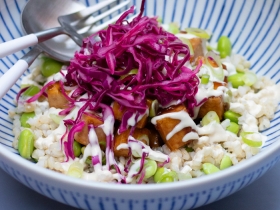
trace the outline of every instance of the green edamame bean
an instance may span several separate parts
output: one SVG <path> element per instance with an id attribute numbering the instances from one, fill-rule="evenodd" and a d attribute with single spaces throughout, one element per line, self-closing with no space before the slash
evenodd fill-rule
<path id="1" fill-rule="evenodd" d="M 232 122 L 234 122 L 238 124 L 238 119 L 241 115 L 230 110 L 226 111 L 224 114 L 224 118 L 227 119 L 228 119 Z"/>
<path id="2" fill-rule="evenodd" d="M 208 175 L 209 174 L 215 173 L 221 170 L 214 165 L 210 163 L 203 163 L 202 165 L 202 169 L 204 173 Z"/>
<path id="3" fill-rule="evenodd" d="M 222 159 L 220 165 L 220 169 L 222 170 L 231 166 L 232 166 L 232 162 L 229 156 L 227 155 L 225 155 Z"/>
<path id="4" fill-rule="evenodd" d="M 33 112 L 29 112 L 31 113 L 23 113 L 20 118 L 21 126 L 26 128 L 30 128 L 31 127 L 27 122 L 29 119 L 35 117 L 35 113 Z"/>
<path id="5" fill-rule="evenodd" d="M 33 96 L 39 92 L 40 90 L 40 88 L 38 86 L 32 85 L 22 94 L 25 96 Z"/>
<path id="6" fill-rule="evenodd" d="M 220 57 L 223 58 L 224 58 L 230 55 L 231 53 L 232 47 L 231 42 L 228 37 L 224 36 L 221 36 L 218 41 L 218 44 L 217 49 L 220 53 Z"/>
<path id="7" fill-rule="evenodd" d="M 34 138 L 33 133 L 28 129 L 24 129 L 20 134 L 18 141 L 18 149 L 19 153 L 22 157 L 27 159 L 31 159 L 31 156 L 34 150 Z"/>
<path id="8" fill-rule="evenodd" d="M 244 73 L 237 73 L 235 74 L 230 76 L 229 75 L 227 79 L 229 80 L 227 81 L 231 83 L 233 88 L 238 88 L 239 86 L 243 86 L 245 85 L 244 80 Z"/>
<path id="9" fill-rule="evenodd" d="M 82 152 L 81 153 L 82 145 L 81 144 L 74 140 L 73 145 L 74 156 L 77 157 L 79 157 L 80 156 Z"/>
<path id="10" fill-rule="evenodd" d="M 239 132 L 240 128 L 240 127 L 237 123 L 233 122 L 230 122 L 230 125 L 225 129 L 235 134 L 237 134 Z"/>
<path id="11" fill-rule="evenodd" d="M 45 57 L 44 59 L 43 57 L 43 64 L 42 62 L 41 72 L 44 77 L 48 77 L 54 74 L 59 72 L 60 71 L 62 66 L 63 66 L 63 64 L 57 61 L 50 58 Z"/>

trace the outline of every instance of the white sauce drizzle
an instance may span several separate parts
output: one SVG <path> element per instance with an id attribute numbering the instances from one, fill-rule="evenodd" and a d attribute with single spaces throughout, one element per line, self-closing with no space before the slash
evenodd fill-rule
<path id="1" fill-rule="evenodd" d="M 121 145 L 117 145 L 119 146 L 115 149 L 119 150 L 124 149 L 128 149 L 128 147 L 129 149 L 128 144 L 124 143 L 119 144 Z"/>
<path id="2" fill-rule="evenodd" d="M 157 120 L 160 120 L 164 118 L 168 118 L 180 120 L 181 122 L 175 126 L 171 132 L 166 136 L 167 141 L 168 140 L 178 132 L 182 130 L 183 128 L 190 127 L 193 129 L 196 129 L 196 125 L 189 115 L 186 111 L 183 110 L 178 112 L 173 112 L 165 114 L 160 115 L 153 118 L 152 118 L 151 122 L 155 125 Z M 187 136 L 186 139 L 188 138 Z M 185 139 L 185 136 L 184 137 Z"/>
<path id="3" fill-rule="evenodd" d="M 190 140 L 199 139 L 199 135 L 195 132 L 193 132 L 193 131 L 188 133 L 183 137 L 182 141 L 185 142 L 189 141 Z"/>
<path id="4" fill-rule="evenodd" d="M 128 142 L 128 146 L 131 148 L 133 156 L 136 157 L 142 157 L 142 153 L 144 152 L 148 154 L 148 158 L 156 161 L 163 162 L 167 160 L 168 160 L 168 156 L 159 151 L 155 151 L 150 148 L 151 147 L 147 145 L 142 142 L 137 140 L 131 136 L 128 138 L 138 142 Z M 142 148 L 143 146 L 143 150 Z"/>
<path id="5" fill-rule="evenodd" d="M 89 144 L 86 147 L 84 151 L 84 154 L 82 160 L 79 161 L 82 163 L 84 163 L 86 160 L 88 156 L 94 156 L 92 157 L 98 156 L 99 161 L 100 162 L 94 165 L 93 164 L 94 170 L 94 171 L 98 171 L 102 170 L 102 154 L 100 146 L 98 140 L 98 138 L 94 129 L 95 128 L 91 128 L 88 135 L 89 140 Z"/>

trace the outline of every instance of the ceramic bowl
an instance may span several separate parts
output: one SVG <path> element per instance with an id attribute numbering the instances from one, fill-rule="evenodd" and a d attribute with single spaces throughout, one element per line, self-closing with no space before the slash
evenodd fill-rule
<path id="1" fill-rule="evenodd" d="M 8 110 L 14 107 L 14 99 L 19 89 L 19 84 L 15 84 L 0 102 L 0 167 L 17 180 L 32 189 L 54 200 L 83 209 L 110 210 L 127 209 L 164 210 L 189 209 L 208 204 L 230 195 L 248 185 L 268 171 L 280 159 L 280 115 L 279 106 L 274 119 L 271 122 L 271 127 L 263 132 L 269 138 L 260 153 L 255 156 L 228 169 L 215 174 L 206 176 L 188 181 L 174 183 L 142 186 L 96 183 L 75 179 L 40 167 L 20 157 L 17 151 L 12 148 L 13 137 L 12 130 L 12 122 L 8 115 Z M 220 35 L 228 35 L 232 41 L 234 51 L 242 55 L 252 63 L 252 70 L 259 75 L 264 75 L 270 78 L 276 83 L 280 83 L 280 75 L 279 70 L 280 62 L 279 58 L 280 52 L 279 42 L 280 38 L 279 27 L 279 0 L 273 0 L 189 0 L 147 0 L 145 15 L 162 17 L 164 23 L 175 22 L 181 23 L 182 27 L 197 27 L 214 31 L 210 42 L 215 43 Z M 20 23 L 20 14 L 26 2 L 25 0 L 0 0 L 1 9 L 0 18 L 1 33 L 0 43 L 23 35 Z M 0 60 L 0 75 L 7 71 L 13 64 L 30 49 L 26 49 Z M 87 5 L 95 4 L 98 0 L 83 0 L 82 2 Z M 139 9 L 140 1 L 132 1 Z"/>

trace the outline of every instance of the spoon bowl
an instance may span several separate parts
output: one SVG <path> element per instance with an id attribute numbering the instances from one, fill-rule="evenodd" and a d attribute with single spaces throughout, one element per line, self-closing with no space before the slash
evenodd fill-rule
<path id="1" fill-rule="evenodd" d="M 52 0 L 52 3 L 45 1 L 29 0 L 24 9 L 21 16 L 21 24 L 23 31 L 27 34 L 29 34 L 60 26 L 58 19 L 59 16 L 68 14 L 76 12 L 86 8 L 84 4 L 74 0 Z M 44 42 L 38 43 L 38 48 L 49 56 L 63 62 L 69 61 L 71 57 L 73 57 L 75 51 L 79 49 L 79 46 L 70 38 L 66 35 L 60 35 Z M 44 8 L 44 10 L 41 9 Z"/>

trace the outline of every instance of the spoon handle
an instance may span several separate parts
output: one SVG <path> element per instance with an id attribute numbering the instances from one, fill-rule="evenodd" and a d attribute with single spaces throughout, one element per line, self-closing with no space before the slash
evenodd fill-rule
<path id="1" fill-rule="evenodd" d="M 1 76 L 0 81 L 1 86 L 0 91 L 0 99 L 3 97 L 16 82 L 20 77 L 27 69 L 36 58 L 42 51 L 38 48 L 36 46 L 31 50 L 13 65 L 5 74 Z"/>

